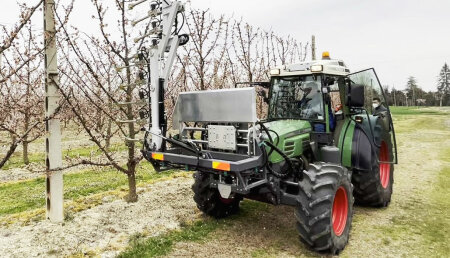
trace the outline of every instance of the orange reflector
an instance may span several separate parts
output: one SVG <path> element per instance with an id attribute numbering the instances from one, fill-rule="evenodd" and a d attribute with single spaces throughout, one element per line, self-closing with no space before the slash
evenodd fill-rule
<path id="1" fill-rule="evenodd" d="M 226 171 L 230 171 L 230 165 L 231 164 L 222 162 L 214 161 L 213 160 L 212 166 L 214 169 Z"/>
<path id="2" fill-rule="evenodd" d="M 164 159 L 164 155 L 161 153 L 152 153 L 152 158 L 155 160 L 159 160 L 163 161 Z"/>

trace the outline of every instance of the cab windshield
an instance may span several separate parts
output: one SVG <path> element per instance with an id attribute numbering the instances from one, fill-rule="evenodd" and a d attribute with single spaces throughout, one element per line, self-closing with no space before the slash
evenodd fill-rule
<path id="1" fill-rule="evenodd" d="M 268 118 L 271 119 L 296 119 L 319 120 L 323 120 L 324 116 L 323 105 L 323 101 L 321 93 L 321 76 L 306 75 L 308 76 L 277 77 L 272 79 L 272 85 L 270 93 L 269 111 Z"/>

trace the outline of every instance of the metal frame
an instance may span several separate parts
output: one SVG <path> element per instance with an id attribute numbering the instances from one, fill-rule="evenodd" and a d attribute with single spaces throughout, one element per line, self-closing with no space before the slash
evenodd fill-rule
<path id="1" fill-rule="evenodd" d="M 160 115 L 162 111 L 160 103 L 161 101 L 160 96 L 167 86 L 167 80 L 170 74 L 171 69 L 176 56 L 176 51 L 180 43 L 179 35 L 172 35 L 172 29 L 175 23 L 176 17 L 178 13 L 184 11 L 184 4 L 178 1 L 165 0 L 160 2 L 161 10 L 157 12 L 149 13 L 149 18 L 154 18 L 161 15 L 161 25 L 160 29 L 156 29 L 151 36 L 159 42 L 150 49 L 150 90 L 149 88 L 151 103 L 150 102 L 151 116 L 151 125 L 150 132 L 154 135 L 163 135 L 163 131 L 161 127 Z M 163 141 L 161 137 L 152 137 L 151 141 L 151 145 L 155 150 L 161 150 Z"/>
<path id="2" fill-rule="evenodd" d="M 207 151 L 202 151 L 200 155 L 196 156 L 186 152 L 182 149 L 178 148 L 175 148 L 162 152 L 143 151 L 144 157 L 158 167 L 181 165 L 185 166 L 186 170 L 205 170 L 210 173 L 219 175 L 219 180 L 211 180 L 210 186 L 217 188 L 219 184 L 225 184 L 221 179 L 222 175 L 232 174 L 236 176 L 236 182 L 230 185 L 233 192 L 241 194 L 247 194 L 254 188 L 262 185 L 268 183 L 266 172 L 264 169 L 259 169 L 263 166 L 264 159 L 262 153 L 257 156 L 252 156 L 230 153 Z M 226 171 L 214 168 L 214 162 L 228 163 L 230 168 Z M 254 175 L 260 172 L 263 178 L 255 182 L 248 184 L 249 179 L 248 175 Z M 157 160 L 152 157 L 157 156 L 161 159 Z M 246 176 L 242 175 L 246 172 Z"/>
<path id="3" fill-rule="evenodd" d="M 213 162 L 224 162 L 230 164 L 230 169 L 225 172 L 241 172 L 258 167 L 263 165 L 261 160 L 263 159 L 261 155 L 257 156 L 252 156 L 242 155 L 231 153 L 227 153 L 208 151 L 202 151 L 200 156 L 198 157 L 186 152 L 179 148 L 175 148 L 163 152 L 143 151 L 144 156 L 147 160 L 154 161 L 151 155 L 163 155 L 163 160 L 159 161 L 162 165 L 174 164 L 181 165 L 187 165 L 196 168 L 213 169 Z"/>

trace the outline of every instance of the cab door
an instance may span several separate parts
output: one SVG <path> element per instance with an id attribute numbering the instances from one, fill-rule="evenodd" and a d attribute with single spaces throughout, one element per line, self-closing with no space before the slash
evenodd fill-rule
<path id="1" fill-rule="evenodd" d="M 348 77 L 351 79 L 352 83 L 364 85 L 365 93 L 364 109 L 370 117 L 381 119 L 383 124 L 384 129 L 388 131 L 390 135 L 393 150 L 392 153 L 392 158 L 389 159 L 389 161 L 383 161 L 380 163 L 387 163 L 396 164 L 398 163 L 397 156 L 397 149 L 395 133 L 394 127 L 391 114 L 384 90 L 382 87 L 374 68 L 364 70 L 350 74 Z M 372 105 L 374 98 L 380 98 L 382 106 L 376 112 Z M 374 136 L 373 126 L 369 126 L 370 134 Z M 377 119 L 369 119 L 374 121 Z"/>

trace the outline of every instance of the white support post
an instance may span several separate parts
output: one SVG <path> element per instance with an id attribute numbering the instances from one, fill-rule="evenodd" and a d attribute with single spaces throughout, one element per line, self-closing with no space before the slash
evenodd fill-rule
<path id="1" fill-rule="evenodd" d="M 62 167 L 62 161 L 60 122 L 60 120 L 53 117 L 58 108 L 60 97 L 57 86 L 59 81 L 58 74 L 57 57 L 56 38 L 55 19 L 54 14 L 55 4 L 54 0 L 44 0 L 44 22 L 45 62 L 45 89 L 46 93 L 45 98 L 46 134 L 46 167 L 47 171 L 46 186 L 46 196 L 47 218 L 51 221 L 56 223 L 64 221 L 63 200 L 63 175 L 61 171 L 51 171 Z"/>

